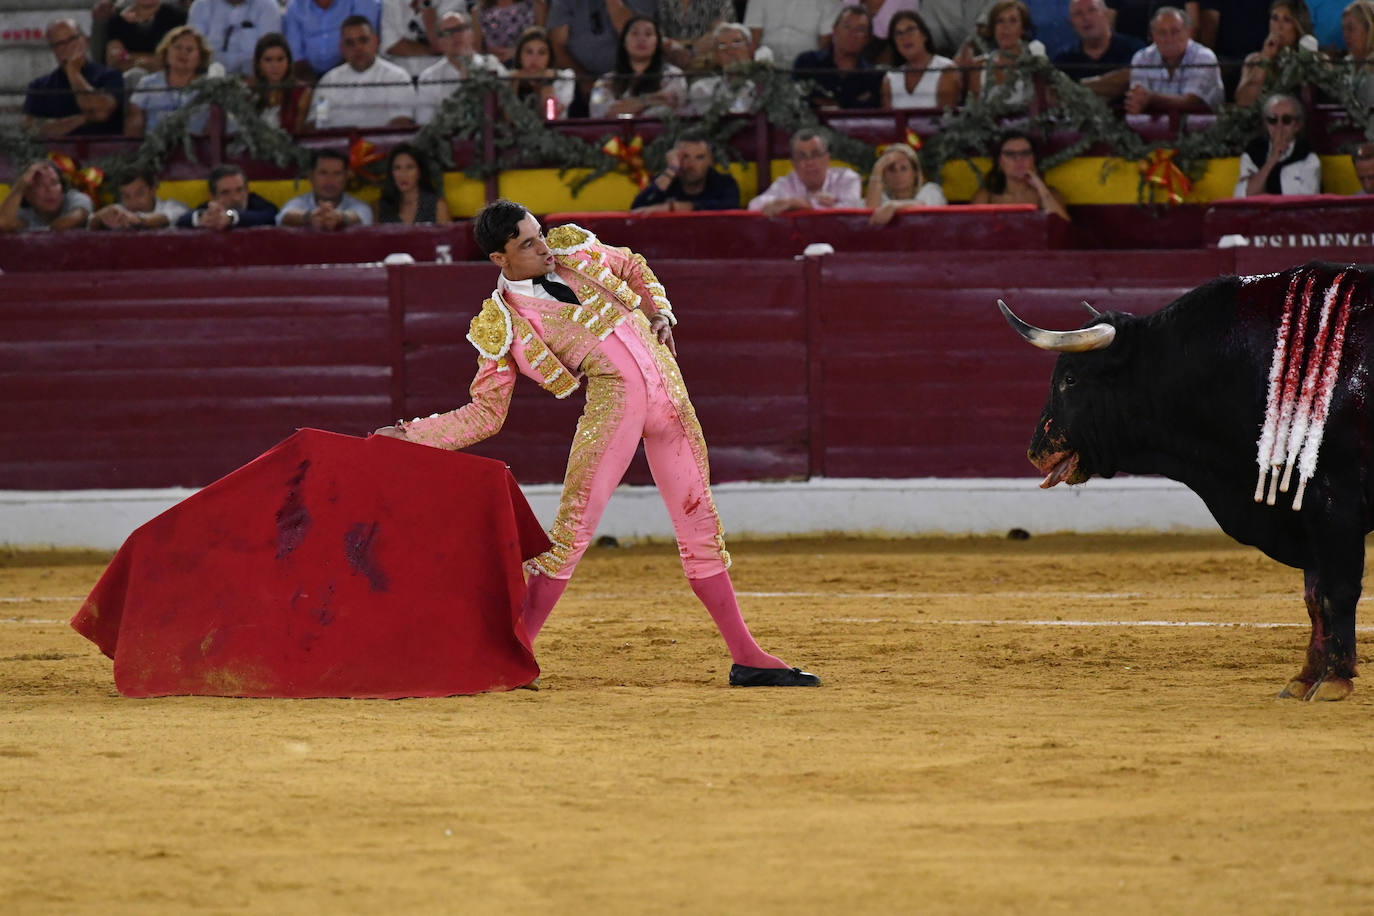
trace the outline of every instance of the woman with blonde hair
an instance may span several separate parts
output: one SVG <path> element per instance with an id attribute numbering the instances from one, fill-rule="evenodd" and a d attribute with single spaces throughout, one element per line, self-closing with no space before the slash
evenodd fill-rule
<path id="1" fill-rule="evenodd" d="M 211 62 L 212 53 L 204 37 L 192 26 L 180 26 L 168 32 L 158 45 L 155 54 L 161 69 L 143 78 L 129 100 L 125 126 L 125 135 L 138 137 L 153 129 L 167 116 L 191 103 L 196 93 L 189 88 L 192 82 L 207 72 Z M 191 134 L 204 134 L 208 120 L 208 107 L 202 106 L 189 120 L 188 129 Z"/>
<path id="2" fill-rule="evenodd" d="M 865 203 L 873 212 L 869 222 L 873 225 L 885 225 L 890 222 L 898 209 L 916 206 L 945 206 L 947 200 L 939 184 L 926 179 L 917 152 L 907 143 L 896 143 L 888 146 L 875 164 L 867 184 Z"/>
<path id="3" fill-rule="evenodd" d="M 1354 0 L 1343 9 L 1341 23 L 1342 37 L 1347 53 L 1342 62 L 1347 71 L 1347 78 L 1354 86 L 1366 105 L 1374 105 L 1374 0 Z"/>

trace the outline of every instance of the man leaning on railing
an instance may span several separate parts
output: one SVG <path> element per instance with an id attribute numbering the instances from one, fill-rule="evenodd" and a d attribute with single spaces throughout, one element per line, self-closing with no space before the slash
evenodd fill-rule
<path id="1" fill-rule="evenodd" d="M 51 23 L 46 30 L 46 38 L 59 66 L 54 71 L 29 83 L 23 104 L 22 124 L 26 129 L 43 139 L 72 135 L 122 134 L 124 127 L 124 82 L 121 72 L 88 61 L 88 40 L 72 19 L 62 18 Z"/>

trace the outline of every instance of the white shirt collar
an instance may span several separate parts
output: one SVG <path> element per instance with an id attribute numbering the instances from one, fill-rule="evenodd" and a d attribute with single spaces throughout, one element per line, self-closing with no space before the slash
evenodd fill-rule
<path id="1" fill-rule="evenodd" d="M 535 283 L 533 278 L 522 280 L 509 280 L 502 271 L 499 275 L 499 288 L 504 291 L 508 290 L 522 296 L 542 299 L 552 301 L 559 301 L 542 286 Z M 567 286 L 554 270 L 545 275 L 549 279 Z"/>

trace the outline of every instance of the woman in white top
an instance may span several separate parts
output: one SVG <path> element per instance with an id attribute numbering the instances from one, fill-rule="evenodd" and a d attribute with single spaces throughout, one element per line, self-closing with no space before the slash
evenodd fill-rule
<path id="1" fill-rule="evenodd" d="M 918 13 L 903 9 L 892 17 L 889 33 L 889 43 L 893 60 L 899 63 L 886 74 L 881 90 L 883 107 L 889 109 L 923 109 L 953 107 L 957 105 L 960 86 L 957 72 L 952 71 L 953 60 L 933 52 L 931 31 Z"/>
<path id="2" fill-rule="evenodd" d="M 868 181 L 865 198 L 866 206 L 874 210 L 869 222 L 873 225 L 885 225 L 891 221 L 897 210 L 915 206 L 945 206 L 947 201 L 939 184 L 925 179 L 918 155 L 909 144 L 896 143 L 888 146 L 876 163 Z"/>
<path id="3" fill-rule="evenodd" d="M 1239 198 L 1268 194 L 1313 195 L 1321 192 L 1321 165 L 1319 157 L 1311 149 L 1304 136 L 1305 114 L 1301 104 L 1293 95 L 1275 94 L 1266 99 L 1262 108 L 1267 136 L 1248 145 L 1241 156 L 1239 176 L 1233 196 Z"/>
<path id="4" fill-rule="evenodd" d="M 630 18 L 621 33 L 617 54 L 616 70 L 596 80 L 589 101 L 589 115 L 594 118 L 615 117 L 657 117 L 677 110 L 687 95 L 686 80 L 681 69 L 664 61 L 661 37 L 653 19 L 641 16 Z"/>

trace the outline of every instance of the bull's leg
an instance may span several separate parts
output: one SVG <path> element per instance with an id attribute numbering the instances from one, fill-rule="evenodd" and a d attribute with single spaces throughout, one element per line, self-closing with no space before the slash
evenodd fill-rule
<path id="1" fill-rule="evenodd" d="M 1339 559 L 1328 554 L 1316 570 L 1306 570 L 1304 596 L 1312 626 L 1305 667 L 1279 694 L 1283 697 L 1311 700 L 1340 700 L 1353 691 L 1352 680 L 1356 675 L 1355 613 L 1360 593 L 1363 562 L 1363 545 L 1361 539 L 1358 561 L 1352 565 L 1349 555 L 1343 565 L 1332 561 Z"/>

